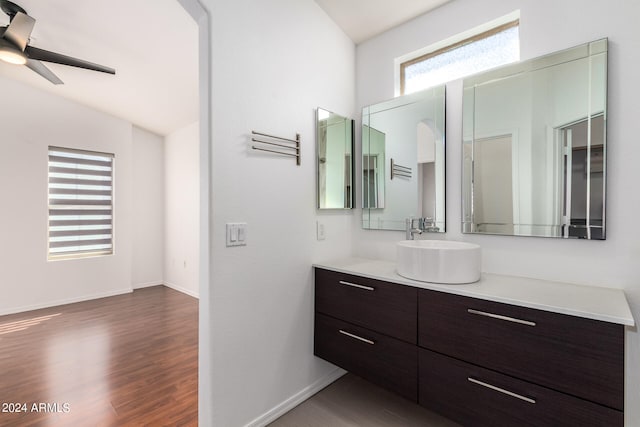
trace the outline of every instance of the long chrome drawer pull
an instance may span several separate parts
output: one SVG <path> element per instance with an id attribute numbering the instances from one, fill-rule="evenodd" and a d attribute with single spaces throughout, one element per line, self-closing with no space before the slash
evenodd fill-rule
<path id="1" fill-rule="evenodd" d="M 510 396 L 524 401 L 532 404 L 536 404 L 536 400 L 521 395 L 504 389 L 475 379 L 471 377 L 468 377 L 468 381 L 490 389 Z"/>
<path id="2" fill-rule="evenodd" d="M 521 324 L 529 326 L 536 326 L 535 322 L 524 320 L 506 316 L 476 310 L 472 309 L 467 309 L 468 313 L 497 319 L 512 322 Z"/>
<path id="3" fill-rule="evenodd" d="M 369 291 L 373 291 L 376 289 L 375 288 L 368 286 L 361 285 L 349 282 L 343 281 L 339 281 L 340 284 L 366 290 Z"/>
<path id="4" fill-rule="evenodd" d="M 366 343 L 372 345 L 376 344 L 375 343 L 374 341 L 352 334 L 343 330 L 339 330 L 340 333 L 342 334 L 358 340 Z"/>

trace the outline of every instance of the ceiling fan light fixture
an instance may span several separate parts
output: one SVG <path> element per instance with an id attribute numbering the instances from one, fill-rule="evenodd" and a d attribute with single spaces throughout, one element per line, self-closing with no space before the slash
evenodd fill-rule
<path id="1" fill-rule="evenodd" d="M 9 25 L 0 27 L 0 61 L 17 65 L 25 65 L 37 74 L 55 84 L 64 83 L 41 62 L 48 62 L 111 74 L 115 74 L 115 70 L 111 68 L 62 54 L 37 48 L 29 44 L 36 20 L 27 14 L 23 8 L 9 0 L 0 0 L 0 10 L 9 16 Z"/>
<path id="2" fill-rule="evenodd" d="M 19 65 L 23 65 L 27 63 L 27 58 L 25 54 L 20 50 L 11 44 L 4 40 L 0 39 L 0 60 L 12 64 Z"/>

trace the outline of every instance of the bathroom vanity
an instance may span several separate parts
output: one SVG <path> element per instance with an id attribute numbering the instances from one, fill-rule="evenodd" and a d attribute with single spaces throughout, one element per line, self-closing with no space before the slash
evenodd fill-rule
<path id="1" fill-rule="evenodd" d="M 483 426 L 510 425 L 551 426 L 624 426 L 624 330 L 634 322 L 623 291 L 619 290 L 489 274 L 483 274 L 479 282 L 466 285 L 442 285 L 411 280 L 397 275 L 395 263 L 353 258 L 315 265 L 315 355 L 464 425 Z"/>

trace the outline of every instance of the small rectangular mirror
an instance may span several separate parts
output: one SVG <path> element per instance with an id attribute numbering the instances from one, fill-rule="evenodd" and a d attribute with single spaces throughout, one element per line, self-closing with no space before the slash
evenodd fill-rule
<path id="1" fill-rule="evenodd" d="M 354 168 L 353 150 L 354 146 L 354 121 L 321 108 L 317 108 L 316 116 L 317 166 L 317 209 L 352 209 L 354 205 L 354 178 L 353 174 Z"/>
<path id="2" fill-rule="evenodd" d="M 603 39 L 534 59 L 502 67 L 465 79 L 463 101 L 463 205 L 463 233 L 474 233 L 604 240 L 605 235 L 606 129 L 607 107 L 607 40 Z"/>

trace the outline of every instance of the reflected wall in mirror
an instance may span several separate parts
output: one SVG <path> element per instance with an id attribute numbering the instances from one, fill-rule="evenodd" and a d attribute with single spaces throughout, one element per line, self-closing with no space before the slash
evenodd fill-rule
<path id="1" fill-rule="evenodd" d="M 317 108 L 316 120 L 317 162 L 317 209 L 350 209 L 354 207 L 354 176 L 353 172 L 354 168 L 353 150 L 354 144 L 354 121 L 321 108 Z"/>
<path id="2" fill-rule="evenodd" d="M 405 221 L 407 217 L 426 218 L 425 227 L 430 232 L 445 232 L 445 85 L 401 97 L 362 108 L 362 161 L 363 229 L 405 230 Z"/>
<path id="3" fill-rule="evenodd" d="M 591 239 L 605 239 L 606 125 L 607 109 L 607 40 L 603 39 L 534 59 L 503 67 L 465 79 L 463 107 L 463 233 L 473 233 Z"/>

